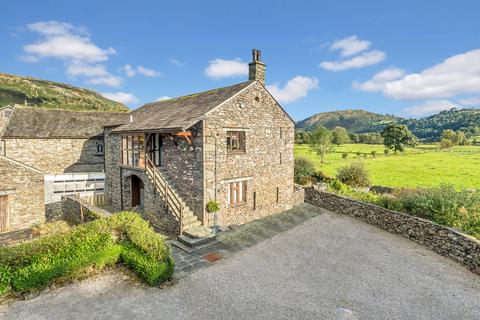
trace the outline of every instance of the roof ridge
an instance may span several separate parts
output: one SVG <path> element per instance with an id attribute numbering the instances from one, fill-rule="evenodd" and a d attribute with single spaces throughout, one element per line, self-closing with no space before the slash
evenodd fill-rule
<path id="1" fill-rule="evenodd" d="M 32 110 L 44 112 L 51 112 L 56 111 L 72 113 L 89 113 L 96 114 L 100 113 L 105 114 L 127 114 L 133 110 L 125 111 L 126 112 L 118 111 L 106 111 L 100 110 L 96 111 L 92 110 L 71 110 L 59 108 L 51 108 L 39 107 L 29 106 L 19 105 L 15 105 L 11 108 L 15 109 L 28 110 Z"/>
<path id="2" fill-rule="evenodd" d="M 151 102 L 144 105 L 144 106 L 149 105 L 158 104 L 167 101 L 177 100 L 187 98 L 204 94 L 212 93 L 216 91 L 231 88 L 237 86 L 243 85 L 247 83 L 252 83 L 256 81 L 254 80 L 250 80 L 246 81 L 227 86 L 203 91 L 189 94 L 164 100 Z"/>

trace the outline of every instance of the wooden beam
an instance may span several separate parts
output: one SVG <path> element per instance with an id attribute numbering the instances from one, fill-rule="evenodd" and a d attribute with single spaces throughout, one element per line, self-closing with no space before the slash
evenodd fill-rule
<path id="1" fill-rule="evenodd" d="M 183 132 L 179 132 L 175 135 L 179 136 L 184 137 L 189 145 L 193 144 L 192 143 L 192 140 L 189 138 L 192 137 L 192 132 L 190 131 L 185 131 Z"/>

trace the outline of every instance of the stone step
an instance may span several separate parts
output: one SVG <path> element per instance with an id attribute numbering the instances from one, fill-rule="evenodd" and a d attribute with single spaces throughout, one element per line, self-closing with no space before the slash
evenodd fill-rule
<path id="1" fill-rule="evenodd" d="M 210 228 L 204 226 L 200 226 L 200 227 L 189 228 L 185 228 L 183 232 L 184 235 L 191 238 L 208 238 L 215 237 L 215 235 L 214 231 Z"/>
<path id="2" fill-rule="evenodd" d="M 185 235 L 181 235 L 176 239 L 180 242 L 191 248 L 199 246 L 204 245 L 213 241 L 215 241 L 215 237 L 195 238 L 190 237 Z"/>
<path id="3" fill-rule="evenodd" d="M 201 225 L 201 222 L 199 220 L 195 220 L 197 221 L 186 223 L 184 223 L 184 227 L 185 231 L 187 229 L 198 227 L 202 226 Z"/>
<path id="4" fill-rule="evenodd" d="M 197 221 L 199 221 L 197 217 L 198 216 L 192 215 L 185 216 L 184 214 L 183 219 L 183 220 L 185 224 Z"/>

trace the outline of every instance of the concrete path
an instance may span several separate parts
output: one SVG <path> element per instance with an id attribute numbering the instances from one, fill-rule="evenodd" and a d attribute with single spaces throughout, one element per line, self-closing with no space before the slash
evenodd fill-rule
<path id="1" fill-rule="evenodd" d="M 480 278 L 454 262 L 408 240 L 386 232 L 357 220 L 303 204 L 298 210 L 315 213 L 312 218 L 304 223 L 251 246 L 216 264 L 189 274 L 172 287 L 160 288 L 150 288 L 134 282 L 124 274 L 112 271 L 96 277 L 45 293 L 34 299 L 0 307 L 0 319 L 244 319 L 468 319 L 480 319 Z"/>

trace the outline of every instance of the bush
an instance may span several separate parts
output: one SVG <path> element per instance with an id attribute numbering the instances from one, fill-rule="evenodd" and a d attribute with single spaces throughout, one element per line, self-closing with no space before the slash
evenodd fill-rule
<path id="1" fill-rule="evenodd" d="M 307 176 L 303 176 L 305 177 L 301 177 L 299 181 L 299 184 L 303 186 L 309 186 L 317 183 L 317 179 L 315 177 Z"/>
<path id="2" fill-rule="evenodd" d="M 454 144 L 451 140 L 447 139 L 442 139 L 439 143 L 439 147 L 442 149 L 448 149 L 453 147 L 454 145 Z"/>
<path id="3" fill-rule="evenodd" d="M 339 168 L 337 172 L 337 179 L 341 181 L 341 182 L 350 186 L 357 187 L 368 187 L 370 183 L 368 176 L 368 172 L 363 162 L 354 162 L 349 165 Z"/>
<path id="4" fill-rule="evenodd" d="M 347 159 L 348 155 L 348 153 L 342 153 L 342 159 L 345 159 L 343 160 Z"/>
<path id="5" fill-rule="evenodd" d="M 70 280 L 89 273 L 94 270 L 99 270 L 123 261 L 149 284 L 157 284 L 171 277 L 174 266 L 170 248 L 166 243 L 164 237 L 156 233 L 150 228 L 148 223 L 135 213 L 123 212 L 110 217 L 97 220 L 72 228 L 71 232 L 55 234 L 30 242 L 0 249 L 0 293 L 4 292 L 9 287 L 18 292 L 22 293 L 40 289 L 54 282 L 61 282 Z"/>
<path id="6" fill-rule="evenodd" d="M 309 160 L 305 158 L 298 158 L 294 160 L 294 176 L 295 182 L 300 183 L 300 179 L 303 177 L 308 176 L 312 176 L 315 172 L 315 168 L 312 162 Z"/>
<path id="7" fill-rule="evenodd" d="M 375 151 L 371 151 L 371 154 L 373 158 L 376 158 L 377 152 Z"/>
<path id="8" fill-rule="evenodd" d="M 390 149 L 386 148 L 384 150 L 384 155 L 387 156 L 388 156 L 389 152 L 390 154 Z"/>
<path id="9" fill-rule="evenodd" d="M 210 213 L 214 213 L 219 211 L 220 210 L 220 206 L 218 202 L 216 201 L 210 200 L 206 205 L 206 211 Z"/>

